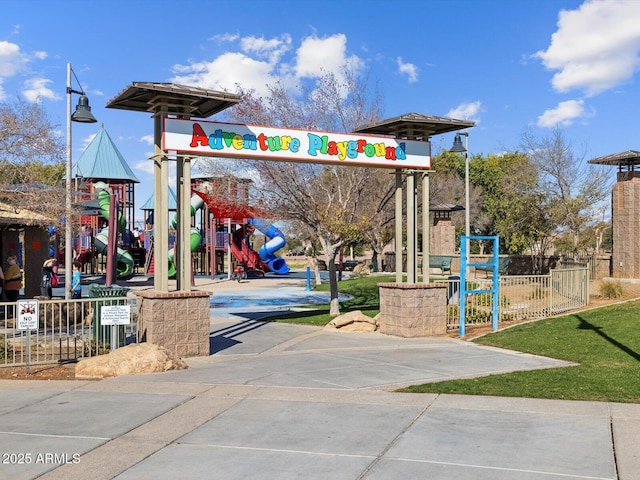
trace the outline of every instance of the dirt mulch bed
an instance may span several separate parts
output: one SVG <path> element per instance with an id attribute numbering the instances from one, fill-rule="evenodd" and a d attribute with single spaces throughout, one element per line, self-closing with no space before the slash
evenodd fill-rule
<path id="1" fill-rule="evenodd" d="M 30 365 L 28 374 L 26 366 L 14 367 L 0 367 L 0 380 L 75 380 L 75 364 L 57 364 L 55 365 Z"/>

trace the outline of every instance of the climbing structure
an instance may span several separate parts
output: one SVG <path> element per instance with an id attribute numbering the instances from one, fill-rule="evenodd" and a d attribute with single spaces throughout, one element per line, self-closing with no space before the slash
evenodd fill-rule
<path id="1" fill-rule="evenodd" d="M 132 244 L 133 240 L 129 235 L 134 223 L 134 207 L 135 203 L 134 186 L 139 181 L 102 125 L 99 131 L 72 167 L 72 181 L 75 186 L 76 196 L 76 204 L 83 212 L 80 219 L 81 235 L 74 239 L 73 248 L 79 261 L 88 265 L 88 269 L 92 272 L 100 270 L 97 255 L 104 251 L 106 237 L 100 233 L 114 222 L 119 231 L 118 242 L 123 253 L 119 257 L 118 276 L 126 276 L 132 273 L 135 264 L 128 265 L 129 261 L 134 262 L 135 252 Z M 108 219 L 108 205 L 103 194 L 98 193 L 110 189 L 117 198 L 119 208 L 118 219 Z"/>

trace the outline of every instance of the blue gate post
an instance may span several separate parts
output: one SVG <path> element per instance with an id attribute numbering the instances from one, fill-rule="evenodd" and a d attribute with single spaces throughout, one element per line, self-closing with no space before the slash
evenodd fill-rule
<path id="1" fill-rule="evenodd" d="M 494 242 L 493 249 L 493 270 L 492 293 L 493 298 L 492 319 L 492 329 L 497 332 L 498 328 L 499 302 L 499 260 L 498 251 L 499 247 L 498 238 L 497 236 L 493 238 Z"/>
<path id="2" fill-rule="evenodd" d="M 459 334 L 462 338 L 465 334 L 466 310 L 466 298 L 467 294 L 474 294 L 491 293 L 493 298 L 492 315 L 492 328 L 494 331 L 498 330 L 499 300 L 499 258 L 498 254 L 499 244 L 499 236 L 468 236 L 463 235 L 461 238 L 461 256 L 460 261 L 461 269 L 460 292 L 459 315 Z M 491 266 L 493 271 L 492 288 L 489 290 L 467 290 L 466 274 L 468 266 L 486 266 L 488 263 L 467 263 L 467 239 L 472 240 L 489 240 L 493 241 L 493 252 Z"/>

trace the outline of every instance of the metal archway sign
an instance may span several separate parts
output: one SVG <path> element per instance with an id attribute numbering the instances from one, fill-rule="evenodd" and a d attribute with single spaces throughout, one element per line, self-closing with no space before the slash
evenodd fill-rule
<path id="1" fill-rule="evenodd" d="M 431 166 L 430 142 L 367 135 L 334 133 L 227 123 L 165 117 L 163 122 L 162 151 L 194 154 L 201 156 L 213 156 L 288 161 L 311 163 L 322 163 L 383 168 L 429 170 Z"/>

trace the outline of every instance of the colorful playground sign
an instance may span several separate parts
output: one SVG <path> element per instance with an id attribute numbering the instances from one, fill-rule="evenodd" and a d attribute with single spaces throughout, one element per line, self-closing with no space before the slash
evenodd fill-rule
<path id="1" fill-rule="evenodd" d="M 203 121 L 186 119 L 164 118 L 162 145 L 163 150 L 207 156 L 250 158 L 269 160 L 294 161 L 313 163 L 329 163 L 358 166 L 368 166 L 399 169 L 431 169 L 430 142 L 353 134 L 333 133 Z"/>

